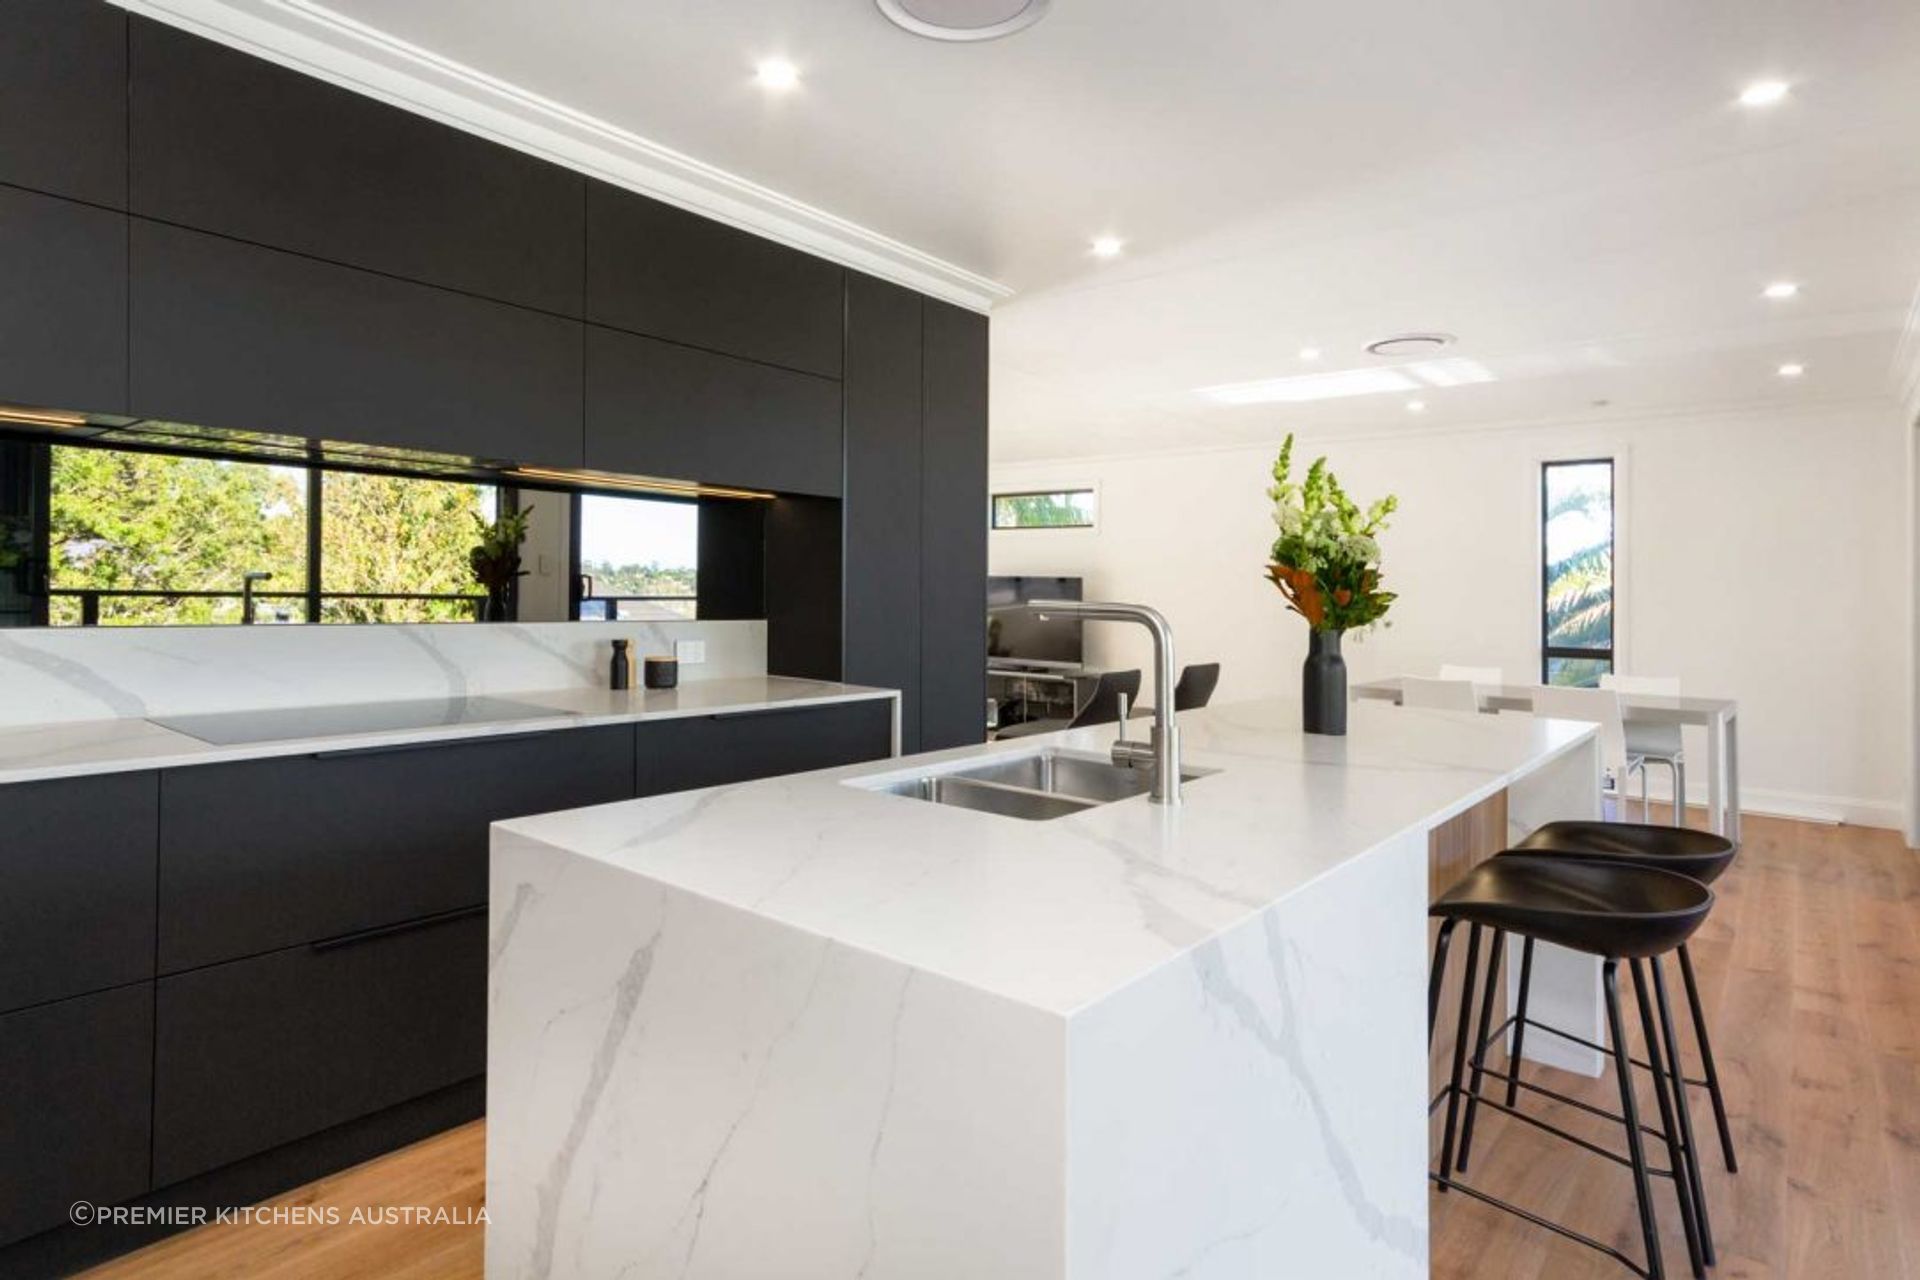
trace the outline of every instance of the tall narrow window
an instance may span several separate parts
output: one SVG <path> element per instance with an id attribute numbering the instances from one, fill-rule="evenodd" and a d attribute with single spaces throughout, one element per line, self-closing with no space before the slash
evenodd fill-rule
<path id="1" fill-rule="evenodd" d="M 1610 458 L 1544 463 L 1541 475 L 1543 547 L 1542 680 L 1547 684 L 1591 687 L 1613 669 L 1614 631 L 1614 463 Z"/>
<path id="2" fill-rule="evenodd" d="M 694 502 L 665 499 L 643 499 L 584 494 L 577 499 L 576 558 L 579 576 L 577 617 L 583 620 L 640 620 L 691 619 L 696 617 L 699 507 Z"/>

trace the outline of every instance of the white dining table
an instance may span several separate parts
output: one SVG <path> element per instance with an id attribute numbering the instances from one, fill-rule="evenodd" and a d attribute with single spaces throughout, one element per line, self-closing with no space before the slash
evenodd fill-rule
<path id="1" fill-rule="evenodd" d="M 1709 826 L 1712 830 L 1738 842 L 1740 835 L 1737 701 L 1730 699 L 1683 695 L 1675 696 L 1622 692 L 1621 701 L 1623 718 L 1627 723 L 1695 725 L 1706 730 Z M 1532 711 L 1535 685 L 1504 684 L 1497 686 L 1475 686 L 1482 711 Z M 1352 698 L 1400 702 L 1401 678 L 1389 677 L 1353 685 Z"/>

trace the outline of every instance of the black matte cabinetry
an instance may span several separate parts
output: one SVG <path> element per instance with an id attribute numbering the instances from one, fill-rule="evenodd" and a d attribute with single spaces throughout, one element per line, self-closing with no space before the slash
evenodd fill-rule
<path id="1" fill-rule="evenodd" d="M 988 318 L 929 298 L 923 305 L 923 393 L 921 635 L 921 751 L 982 742 L 985 733 L 987 524 Z"/>
<path id="2" fill-rule="evenodd" d="M 841 386 L 838 381 L 589 325 L 586 337 L 586 464 L 589 468 L 823 496 L 841 493 Z"/>
<path id="3" fill-rule="evenodd" d="M 154 1061 L 154 1183 L 160 1187 L 479 1075 L 485 1071 L 487 921 L 483 909 L 315 946 L 301 946 L 159 980 Z"/>
<path id="4" fill-rule="evenodd" d="M 0 786 L 0 1012 L 151 978 L 153 974 L 156 847 L 158 839 L 158 775 L 142 772 Z"/>
<path id="5" fill-rule="evenodd" d="M 660 202 L 596 181 L 587 189 L 587 319 L 598 324 L 837 379 L 842 373 L 842 269 L 833 263 Z"/>
<path id="6" fill-rule="evenodd" d="M 165 26 L 135 18 L 131 30 L 131 209 L 156 219 L 578 318 L 582 300 L 585 177 L 327 82 Z"/>
<path id="7" fill-rule="evenodd" d="M 0 5 L 0 182 L 117 208 L 125 207 L 127 183 L 126 84 L 127 14 L 101 0 L 5 0 Z"/>
<path id="8" fill-rule="evenodd" d="M 483 904 L 487 897 L 489 822 L 619 799 L 632 795 L 633 745 L 629 729 L 611 726 L 368 751 L 280 758 L 169 771 L 163 778 L 159 891 L 159 970 L 165 973 Z"/>
<path id="9" fill-rule="evenodd" d="M 916 750 L 920 739 L 920 697 L 921 486 L 916 482 L 922 471 L 922 298 L 915 292 L 862 275 L 849 273 L 847 302 L 846 435 L 846 481 L 843 512 L 845 551 L 844 679 L 902 691 L 902 741 L 906 751 Z"/>
<path id="10" fill-rule="evenodd" d="M 76 1201 L 107 1205 L 140 1195 L 148 1189 L 151 1095 L 153 984 L 142 983 L 0 1015 L 0 1247 L 68 1222 L 68 1207 Z"/>
<path id="11" fill-rule="evenodd" d="M 885 758 L 892 747 L 892 706 L 890 698 L 865 700 L 789 710 L 680 718 L 637 725 L 637 793 L 643 796 L 721 785 Z"/>
<path id="12" fill-rule="evenodd" d="M 551 315 L 135 218 L 131 237 L 131 410 L 141 416 L 220 427 L 281 432 L 316 439 L 431 450 L 477 458 L 566 466 L 580 463 L 580 324 Z"/>
<path id="13" fill-rule="evenodd" d="M 122 413 L 127 406 L 127 218 L 122 213 L 0 185 L 0 401 L 86 412 Z"/>

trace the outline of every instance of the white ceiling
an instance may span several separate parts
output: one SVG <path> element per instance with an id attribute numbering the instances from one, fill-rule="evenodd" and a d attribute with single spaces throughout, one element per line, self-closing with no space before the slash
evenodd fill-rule
<path id="1" fill-rule="evenodd" d="M 1265 441 L 1290 427 L 1407 426 L 1404 394 L 1285 406 L 1220 407 L 1195 394 L 1200 386 L 1367 365 L 1363 341 L 1409 327 L 1443 329 L 1498 382 L 1424 392 L 1422 424 L 1444 426 L 1880 396 L 1892 402 L 1890 366 L 1920 275 L 1920 5 L 1910 0 L 1315 0 L 1058 0 L 1039 26 L 1004 41 L 945 46 L 901 33 L 861 0 L 327 0 L 332 11 L 1008 285 L 1016 294 L 993 310 L 993 453 L 1000 460 Z M 804 74 L 798 92 L 771 98 L 750 81 L 753 61 L 787 56 Z M 1760 112 L 1733 105 L 1742 84 L 1766 76 L 1794 83 L 1788 102 Z M 1127 239 L 1122 257 L 1097 262 L 1085 248 L 1102 231 Z M 1761 301 L 1762 285 L 1785 277 L 1805 286 L 1791 303 Z M 1789 359 L 1808 367 L 1796 383 L 1773 374 Z M 1310 343 L 1326 353 L 1316 367 L 1295 355 Z"/>

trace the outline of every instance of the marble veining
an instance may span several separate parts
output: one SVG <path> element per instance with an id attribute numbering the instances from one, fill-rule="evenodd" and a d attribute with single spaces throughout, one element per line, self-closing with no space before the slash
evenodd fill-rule
<path id="1" fill-rule="evenodd" d="M 446 741 L 730 712 L 751 712 L 874 699 L 898 701 L 895 691 L 795 678 L 758 675 L 700 680 L 673 690 L 540 689 L 508 690 L 492 696 L 545 709 L 551 714 L 514 718 L 215 745 L 145 719 L 77 721 L 39 725 L 0 726 L 0 784 L 139 769 L 175 767 L 422 742 Z"/>
<path id="2" fill-rule="evenodd" d="M 1183 716 L 1190 764 L 1215 771 L 1191 783 L 1178 810 L 1131 799 L 1042 823 L 928 804 L 874 789 L 886 779 L 1058 746 L 1100 751 L 1111 731 L 1088 730 L 497 823 L 493 835 L 487 1271 L 492 1280 L 554 1277 L 702 1280 L 1153 1280 L 1426 1274 L 1426 910 L 1429 830 L 1500 788 L 1526 793 L 1528 812 L 1598 795 L 1592 726 L 1356 705 L 1349 740 L 1308 739 L 1288 702 L 1219 707 Z M 634 983 L 634 947 L 648 951 L 644 983 Z"/>
<path id="3" fill-rule="evenodd" d="M 43 628 L 10 631 L 0 636 L 0 726 L 319 705 L 331 703 L 604 686 L 612 638 L 629 639 L 639 654 L 672 653 L 675 640 L 701 640 L 707 644 L 707 662 L 682 669 L 684 683 L 761 674 L 767 670 L 765 621 L 702 622 Z"/>

